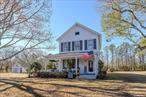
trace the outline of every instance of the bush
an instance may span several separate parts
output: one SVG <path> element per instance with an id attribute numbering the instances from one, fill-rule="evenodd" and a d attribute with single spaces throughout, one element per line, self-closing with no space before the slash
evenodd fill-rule
<path id="1" fill-rule="evenodd" d="M 47 66 L 48 69 L 53 69 L 53 64 L 49 63 Z"/>
<path id="2" fill-rule="evenodd" d="M 31 64 L 30 69 L 31 72 L 35 72 L 35 73 L 41 70 L 42 67 L 40 63 L 36 62 L 35 62 Z"/>
<path id="3" fill-rule="evenodd" d="M 103 71 L 102 70 L 104 66 L 104 63 L 100 60 L 98 62 L 99 67 L 99 71 Z"/>
<path id="4" fill-rule="evenodd" d="M 40 71 L 42 67 L 40 63 L 36 62 L 35 62 L 31 64 L 29 70 L 28 68 L 29 76 L 29 77 L 33 77 L 37 76 L 37 72 L 39 72 Z"/>
<path id="5" fill-rule="evenodd" d="M 102 79 L 106 78 L 107 72 L 105 71 L 100 71 L 99 74 L 98 78 L 101 79 Z"/>
<path id="6" fill-rule="evenodd" d="M 37 77 L 46 78 L 67 78 L 67 72 L 63 71 L 65 72 L 39 72 L 37 73 Z"/>
<path id="7" fill-rule="evenodd" d="M 99 73 L 97 77 L 97 78 L 102 79 L 104 79 L 106 77 L 107 73 L 107 68 L 105 67 L 104 69 L 104 63 L 100 60 L 98 61 L 99 69 Z"/>

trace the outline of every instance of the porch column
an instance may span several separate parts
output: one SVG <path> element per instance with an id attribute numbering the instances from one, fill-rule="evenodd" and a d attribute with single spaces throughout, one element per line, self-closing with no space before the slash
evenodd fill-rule
<path id="1" fill-rule="evenodd" d="M 61 71 L 62 71 L 62 67 L 63 63 L 62 65 L 62 61 L 63 60 L 59 59 L 58 66 L 58 70 Z"/>
<path id="2" fill-rule="evenodd" d="M 78 58 L 76 56 L 76 58 L 75 61 L 76 59 L 75 64 L 75 69 L 77 75 L 77 67 L 78 69 L 77 64 L 78 66 L 77 61 Z"/>

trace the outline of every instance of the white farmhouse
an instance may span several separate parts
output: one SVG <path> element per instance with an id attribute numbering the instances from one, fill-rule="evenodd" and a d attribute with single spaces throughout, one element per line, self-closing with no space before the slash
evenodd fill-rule
<path id="1" fill-rule="evenodd" d="M 101 41 L 101 34 L 79 23 L 75 23 L 72 27 L 62 34 L 57 40 L 59 43 L 59 54 L 51 55 L 49 55 L 49 59 L 52 60 L 58 60 L 58 64 L 57 68 L 60 72 L 68 69 L 68 65 L 71 65 L 71 68 L 73 71 L 74 69 L 77 75 L 79 72 L 79 78 L 90 79 L 96 79 L 96 78 L 98 75 L 98 64 L 99 56 Z M 71 61 L 68 61 L 69 60 Z"/>

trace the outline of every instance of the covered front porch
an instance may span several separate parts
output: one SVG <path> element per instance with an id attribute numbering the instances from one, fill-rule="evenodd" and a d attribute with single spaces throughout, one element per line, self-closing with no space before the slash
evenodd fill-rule
<path id="1" fill-rule="evenodd" d="M 79 70 L 79 78 L 92 79 L 96 79 L 97 74 L 98 70 L 97 61 L 97 57 L 95 56 L 89 59 L 90 60 L 85 60 L 81 57 L 85 54 L 83 53 L 68 53 L 66 54 L 61 54 L 51 55 L 50 54 L 49 59 L 58 60 L 58 62 L 56 63 L 58 67 L 57 66 L 58 71 L 66 71 L 70 70 L 70 69 L 74 71 L 77 76 L 78 73 L 78 68 Z"/>

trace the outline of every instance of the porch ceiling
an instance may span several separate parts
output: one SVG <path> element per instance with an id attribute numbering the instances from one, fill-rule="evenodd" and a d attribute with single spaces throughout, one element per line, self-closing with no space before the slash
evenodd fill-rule
<path id="1" fill-rule="evenodd" d="M 85 54 L 83 53 L 59 53 L 61 54 L 49 55 L 48 58 L 50 59 L 57 60 L 57 59 L 70 58 L 77 58 L 81 57 L 81 55 Z"/>

